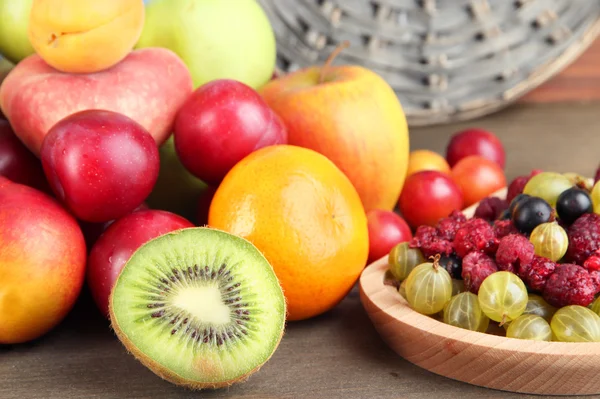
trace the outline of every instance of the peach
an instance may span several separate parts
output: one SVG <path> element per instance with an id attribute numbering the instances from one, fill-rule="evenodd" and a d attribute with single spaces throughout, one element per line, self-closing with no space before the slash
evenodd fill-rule
<path id="1" fill-rule="evenodd" d="M 92 74 L 68 74 L 57 71 L 44 62 L 38 55 L 29 56 L 18 64 L 8 75 L 0 88 L 0 107 L 12 126 L 15 133 L 31 151 L 38 155 L 44 138 L 50 128 L 60 120 L 76 112 L 92 109 L 102 109 L 121 113 L 136 121 L 149 131 L 159 145 L 166 141 L 170 133 L 177 111 L 192 92 L 192 79 L 187 68 L 181 59 L 171 51 L 163 48 L 148 48 L 131 52 L 122 62 L 107 70 Z"/>
<path id="2" fill-rule="evenodd" d="M 0 344 L 11 344 L 27 342 L 39 338 L 59 324 L 70 311 L 78 298 L 85 278 L 86 250 L 84 238 L 75 218 L 68 213 L 51 197 L 32 188 L 12 182 L 5 178 L 0 177 L 0 278 Z"/>
<path id="3" fill-rule="evenodd" d="M 49 65 L 63 72 L 76 73 L 89 73 L 101 71 L 113 66 L 125 58 L 140 38 L 144 23 L 145 11 L 143 0 L 34 0 L 30 15 L 28 35 L 33 48 Z"/>

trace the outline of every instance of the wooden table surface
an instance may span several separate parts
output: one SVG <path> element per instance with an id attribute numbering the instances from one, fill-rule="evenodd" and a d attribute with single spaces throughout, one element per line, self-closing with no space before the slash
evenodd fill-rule
<path id="1" fill-rule="evenodd" d="M 197 394 L 181 389 L 161 380 L 128 355 L 90 302 L 83 299 L 67 320 L 55 331 L 35 343 L 20 346 L 0 348 L 0 399 L 141 398 L 219 398 L 228 397 L 251 398 L 432 398 L 479 398 L 514 397 L 504 392 L 488 390 L 440 377 L 410 364 L 388 349 L 374 330 L 361 305 L 356 288 L 336 309 L 315 319 L 290 324 L 279 348 L 272 359 L 247 382 L 228 389 Z M 511 178 L 535 168 L 565 172 L 577 172 L 591 175 L 600 162 L 600 102 L 584 104 L 521 104 L 486 118 L 464 124 L 411 130 L 411 149 L 426 148 L 443 151 L 449 136 L 458 129 L 468 126 L 481 126 L 495 131 L 505 144 L 508 153 L 507 176 Z"/>

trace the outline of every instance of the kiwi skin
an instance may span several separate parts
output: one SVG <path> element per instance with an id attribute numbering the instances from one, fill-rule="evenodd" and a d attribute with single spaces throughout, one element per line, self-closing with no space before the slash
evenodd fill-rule
<path id="1" fill-rule="evenodd" d="M 228 387 L 235 384 L 247 381 L 250 376 L 260 370 L 263 365 L 268 362 L 278 347 L 285 332 L 285 323 L 282 328 L 274 350 L 264 362 L 245 374 L 234 379 L 212 383 L 207 383 L 191 381 L 164 367 L 160 364 L 147 356 L 134 345 L 129 343 L 129 339 L 123 331 L 119 328 L 114 311 L 114 289 L 125 267 L 124 267 L 119 274 L 111 292 L 109 299 L 109 316 L 111 323 L 111 327 L 118 339 L 124 346 L 128 353 L 138 360 L 140 363 L 164 380 L 174 384 L 194 391 L 208 389 L 216 389 Z M 229 234 L 228 232 L 210 227 L 192 227 L 178 230 L 167 233 L 164 235 L 175 235 L 182 231 L 190 229 L 209 229 Z M 284 295 L 284 303 L 285 321 L 288 313 L 287 301 Z M 236 236 L 237 238 L 254 245 L 244 238 Z M 131 255 L 130 260 L 143 246 L 143 245 Z"/>

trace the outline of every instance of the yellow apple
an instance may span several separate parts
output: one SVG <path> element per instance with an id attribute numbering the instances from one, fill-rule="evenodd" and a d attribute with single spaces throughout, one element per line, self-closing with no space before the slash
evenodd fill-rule
<path id="1" fill-rule="evenodd" d="M 384 79 L 374 72 L 361 66 L 347 65 L 331 66 L 329 61 L 322 66 L 308 67 L 270 81 L 259 90 L 268 104 L 284 121 L 287 126 L 290 144 L 312 149 L 326 156 L 346 174 L 358 191 L 366 211 L 373 209 L 392 210 L 397 202 L 406 177 L 409 153 L 409 137 L 407 123 L 402 107 L 394 91 Z"/>

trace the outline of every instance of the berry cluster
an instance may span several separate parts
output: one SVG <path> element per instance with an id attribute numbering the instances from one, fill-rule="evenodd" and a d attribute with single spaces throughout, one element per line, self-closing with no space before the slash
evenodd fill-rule
<path id="1" fill-rule="evenodd" d="M 461 212 L 455 212 L 438 222 L 436 226 L 420 226 L 409 244 L 410 248 L 419 249 L 427 259 L 438 254 L 442 256 L 440 264 L 447 269 L 453 279 L 462 280 L 467 291 L 477 294 L 482 283 L 488 276 L 498 271 L 510 272 L 521 279 L 530 293 L 540 294 L 551 306 L 560 307 L 571 305 L 589 306 L 600 291 L 600 214 L 593 213 L 594 207 L 592 188 L 585 184 L 584 178 L 534 170 L 531 174 L 515 178 L 509 186 L 506 198 L 489 197 L 480 202 L 472 218 L 467 220 Z M 453 259 L 449 263 L 443 259 Z"/>

